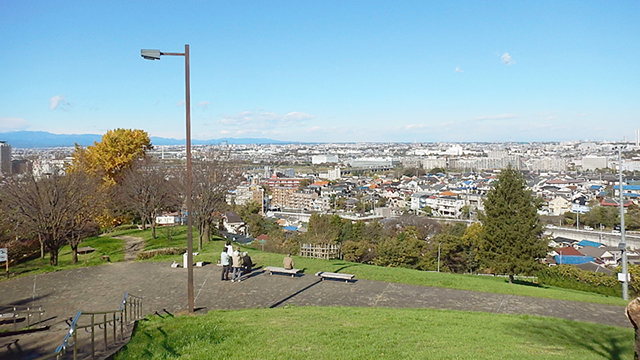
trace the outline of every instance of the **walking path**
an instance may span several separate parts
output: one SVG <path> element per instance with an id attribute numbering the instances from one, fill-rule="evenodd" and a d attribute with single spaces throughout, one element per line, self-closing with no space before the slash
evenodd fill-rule
<path id="1" fill-rule="evenodd" d="M 295 278 L 279 275 L 269 275 L 258 269 L 241 283 L 220 282 L 221 268 L 211 264 L 201 268 L 194 268 L 195 305 L 203 310 L 280 307 L 288 304 L 302 306 L 339 306 L 447 309 L 512 314 L 528 314 L 553 317 L 625 327 L 631 327 L 624 313 L 624 307 L 489 293 L 362 280 L 347 284 L 340 281 L 321 281 L 310 273 Z M 118 309 L 125 292 L 144 297 L 143 309 L 146 314 L 166 310 L 172 313 L 183 312 L 187 304 L 187 270 L 182 268 L 170 268 L 169 263 L 139 262 L 123 262 L 98 266 L 74 269 L 0 282 L 0 304 L 42 305 L 46 311 L 46 317 L 56 330 L 48 336 L 49 342 L 20 343 L 24 353 L 41 354 L 51 352 L 64 336 L 66 329 L 64 322 L 78 311 L 105 311 Z M 6 350 L 2 347 L 0 354 L 2 359 Z M 0 338 L 0 347 L 4 340 Z"/>
<path id="2" fill-rule="evenodd" d="M 124 236 L 119 236 L 114 238 L 125 240 L 125 250 L 124 259 L 127 263 L 136 260 L 137 254 L 144 249 L 145 243 L 144 239 L 138 238 L 140 237 L 135 237 L 123 235 Z"/>

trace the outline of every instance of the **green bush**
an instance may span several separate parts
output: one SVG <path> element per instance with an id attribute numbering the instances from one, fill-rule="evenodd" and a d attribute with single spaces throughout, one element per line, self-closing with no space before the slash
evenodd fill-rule
<path id="1" fill-rule="evenodd" d="M 559 265 L 549 267 L 541 271 L 538 275 L 538 283 L 572 289 L 597 293 L 612 296 L 621 296 L 621 288 L 620 284 L 616 278 L 605 274 L 582 270 L 572 265 Z"/>

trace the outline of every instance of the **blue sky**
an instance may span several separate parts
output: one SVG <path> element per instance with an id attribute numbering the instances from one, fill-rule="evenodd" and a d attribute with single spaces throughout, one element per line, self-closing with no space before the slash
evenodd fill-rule
<path id="1" fill-rule="evenodd" d="M 234 137 L 268 138 L 292 141 L 456 141 L 530 141 L 593 140 L 632 138 L 640 123 L 640 2 L 636 1 L 294 1 L 20 1 L 0 0 L 0 132 L 26 130 L 68 134 L 101 134 L 112 128 L 139 128 L 154 136 L 184 138 L 184 60 L 180 57 L 163 57 L 161 61 L 144 61 L 140 56 L 140 48 L 159 49 L 165 52 L 182 52 L 188 42 L 191 51 L 192 137 L 200 140 Z"/>

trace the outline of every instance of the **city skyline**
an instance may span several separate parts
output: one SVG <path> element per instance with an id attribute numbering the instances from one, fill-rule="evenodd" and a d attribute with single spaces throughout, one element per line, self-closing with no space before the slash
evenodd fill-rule
<path id="1" fill-rule="evenodd" d="M 634 139 L 640 112 L 638 101 L 640 73 L 636 64 L 640 54 L 639 37 L 640 4 L 628 0 L 609 4 L 593 2 L 481 3 L 462 1 L 444 4 L 415 2 L 363 2 L 206 4 L 194 2 L 133 4 L 122 2 L 91 4 L 67 2 L 26 1 L 0 4 L 1 45 L 7 55 L 1 58 L 0 132 L 23 130 L 68 134 L 102 134 L 113 128 L 140 128 L 157 137 L 184 139 L 184 65 L 180 58 L 164 58 L 158 62 L 146 62 L 139 56 L 141 48 L 155 48 L 168 52 L 181 52 L 187 42 L 191 48 L 193 138 L 199 140 L 225 138 L 268 138 L 283 141 L 322 142 L 425 142 L 613 140 Z"/>

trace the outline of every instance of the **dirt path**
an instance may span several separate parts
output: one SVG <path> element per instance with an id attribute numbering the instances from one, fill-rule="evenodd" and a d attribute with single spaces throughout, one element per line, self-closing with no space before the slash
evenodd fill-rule
<path id="1" fill-rule="evenodd" d="M 119 236 L 115 238 L 125 240 L 125 256 L 124 258 L 126 262 L 133 262 L 136 258 L 138 253 L 144 249 L 145 244 L 144 240 L 136 237 L 126 236 Z"/>

